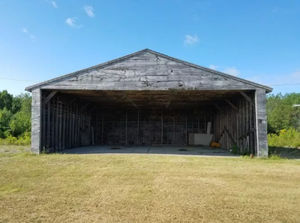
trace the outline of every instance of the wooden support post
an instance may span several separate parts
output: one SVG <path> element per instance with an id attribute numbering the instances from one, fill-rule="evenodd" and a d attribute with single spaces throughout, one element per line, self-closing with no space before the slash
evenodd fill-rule
<path id="1" fill-rule="evenodd" d="M 42 101 L 41 95 L 41 91 L 40 89 L 36 89 L 32 91 L 32 127 L 31 141 L 32 139 L 31 148 L 31 152 L 38 154 L 41 152 L 41 99 Z"/>
<path id="2" fill-rule="evenodd" d="M 265 90 L 261 89 L 257 89 L 255 93 L 255 97 L 256 117 L 256 144 L 257 146 L 256 151 L 256 155 L 259 157 L 266 157 L 268 156 L 268 152 L 267 131 L 267 125 L 266 104 L 266 94 Z"/>

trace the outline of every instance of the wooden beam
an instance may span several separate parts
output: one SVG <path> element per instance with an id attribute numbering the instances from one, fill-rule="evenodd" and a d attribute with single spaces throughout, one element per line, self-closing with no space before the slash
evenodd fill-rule
<path id="1" fill-rule="evenodd" d="M 251 98 L 245 93 L 241 91 L 240 90 L 240 94 L 250 103 L 253 104 L 253 102 Z"/>
<path id="2" fill-rule="evenodd" d="M 212 104 L 215 105 L 213 106 L 217 108 L 217 110 L 222 111 L 221 107 L 219 107 L 216 103 Z"/>
<path id="3" fill-rule="evenodd" d="M 45 98 L 44 103 L 45 104 L 47 104 L 57 93 L 57 91 L 53 91 Z"/>
<path id="4" fill-rule="evenodd" d="M 238 111 L 238 107 L 236 106 L 230 101 L 226 99 L 225 101 L 235 110 Z"/>
<path id="5" fill-rule="evenodd" d="M 124 93 L 122 97 L 124 99 L 128 101 L 133 107 L 137 109 L 139 107 L 134 103 L 135 102 L 131 100 L 125 92 Z"/>

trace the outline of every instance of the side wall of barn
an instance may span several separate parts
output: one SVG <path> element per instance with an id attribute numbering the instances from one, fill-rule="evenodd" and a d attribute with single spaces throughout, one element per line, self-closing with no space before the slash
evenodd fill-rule
<path id="1" fill-rule="evenodd" d="M 256 154 L 256 145 L 255 122 L 255 115 L 254 94 L 248 94 L 242 93 L 239 98 L 237 98 L 230 100 L 225 100 L 222 104 L 216 105 L 217 111 L 216 110 L 215 120 L 214 124 L 215 124 L 214 130 L 215 140 L 221 144 L 221 147 L 231 150 L 236 149 L 238 153 L 243 154 Z"/>

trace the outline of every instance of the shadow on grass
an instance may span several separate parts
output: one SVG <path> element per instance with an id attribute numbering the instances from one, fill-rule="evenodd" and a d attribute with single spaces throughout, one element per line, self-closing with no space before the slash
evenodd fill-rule
<path id="1" fill-rule="evenodd" d="M 278 147 L 269 147 L 269 155 L 277 155 L 283 158 L 294 159 L 300 159 L 300 149 L 294 148 Z"/>

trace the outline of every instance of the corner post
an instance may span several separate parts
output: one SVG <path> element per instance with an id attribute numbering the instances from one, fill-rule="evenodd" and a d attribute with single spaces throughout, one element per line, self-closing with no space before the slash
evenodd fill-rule
<path id="1" fill-rule="evenodd" d="M 256 89 L 255 95 L 255 99 L 256 119 L 256 155 L 259 157 L 268 157 L 268 152 L 267 131 L 267 124 L 266 103 L 266 91 L 262 89 Z"/>
<path id="2" fill-rule="evenodd" d="M 32 119 L 31 136 L 31 152 L 36 154 L 40 154 L 41 148 L 41 103 L 41 98 L 42 100 L 41 93 L 41 89 L 36 89 L 32 91 L 32 114 L 31 121 Z"/>

